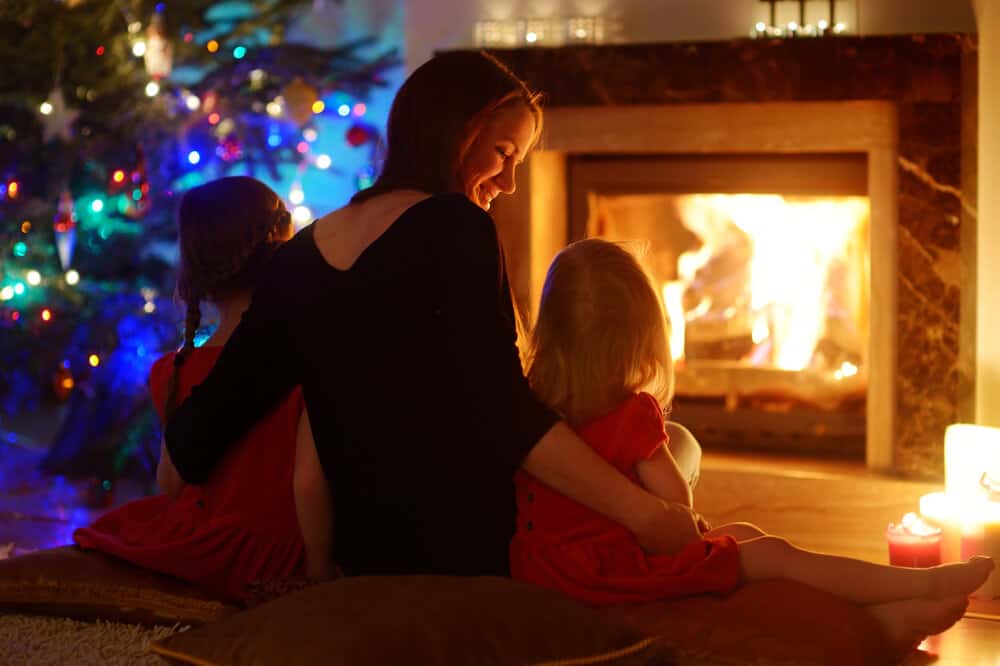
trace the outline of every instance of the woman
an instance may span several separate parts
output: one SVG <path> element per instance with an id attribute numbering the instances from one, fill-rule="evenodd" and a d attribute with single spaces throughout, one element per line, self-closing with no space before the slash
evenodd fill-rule
<path id="1" fill-rule="evenodd" d="M 559 491 L 624 524 L 650 551 L 670 550 L 692 516 L 633 485 L 598 456 L 530 392 L 517 353 L 514 309 L 495 229 L 486 211 L 495 197 L 515 191 L 515 170 L 539 135 L 542 118 L 537 95 L 492 57 L 479 52 L 441 54 L 416 70 L 400 88 L 389 114 L 387 159 L 379 179 L 345 206 L 308 226 L 277 253 L 248 310 L 205 382 L 193 390 L 166 428 L 166 447 L 184 481 L 203 483 L 229 446 L 294 386 L 301 384 L 320 461 L 329 481 L 335 513 L 333 528 L 334 559 L 348 575 L 395 574 L 509 575 L 507 547 L 515 529 L 513 474 L 520 466 Z"/>

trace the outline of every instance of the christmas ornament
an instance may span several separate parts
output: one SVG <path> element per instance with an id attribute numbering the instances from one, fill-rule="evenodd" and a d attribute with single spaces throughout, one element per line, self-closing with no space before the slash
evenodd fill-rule
<path id="1" fill-rule="evenodd" d="M 285 108 L 290 118 L 300 126 L 306 123 L 313 116 L 312 105 L 318 98 L 318 91 L 313 87 L 306 84 L 301 78 L 297 77 L 281 91 L 285 101 Z"/>
<path id="2" fill-rule="evenodd" d="M 103 479 L 100 477 L 92 477 L 85 492 L 85 502 L 89 507 L 99 509 L 107 509 L 114 505 L 116 496 L 114 484 L 111 479 Z"/>
<path id="3" fill-rule="evenodd" d="M 221 159 L 226 162 L 231 162 L 239 159 L 242 155 L 242 146 L 238 139 L 234 136 L 228 136 L 219 145 L 216 152 Z"/>
<path id="4" fill-rule="evenodd" d="M 147 29 L 146 44 L 146 50 L 144 54 L 145 71 L 155 80 L 168 77 L 172 70 L 173 48 L 167 37 L 162 14 L 158 12 L 153 14 L 152 18 Z"/>
<path id="5" fill-rule="evenodd" d="M 149 191 L 149 185 L 146 172 L 145 160 L 141 152 L 139 152 L 136 165 L 127 179 L 129 186 L 126 190 L 126 204 L 122 212 L 129 219 L 136 220 L 144 216 L 150 208 Z"/>
<path id="6" fill-rule="evenodd" d="M 70 371 L 67 367 L 60 366 L 57 370 L 53 378 L 53 390 L 55 395 L 59 401 L 65 401 L 71 393 L 75 383 Z"/>
<path id="7" fill-rule="evenodd" d="M 353 147 L 358 147 L 368 142 L 372 137 L 372 132 L 367 126 L 360 124 L 353 124 L 347 131 L 345 136 L 347 143 Z"/>
<path id="8" fill-rule="evenodd" d="M 43 126 L 43 139 L 47 143 L 57 136 L 64 142 L 69 142 L 72 138 L 72 127 L 79 114 L 76 110 L 68 108 L 61 88 L 57 85 L 49 94 L 46 101 L 39 109 L 40 119 Z"/>
<path id="9" fill-rule="evenodd" d="M 54 222 L 54 229 L 57 249 L 61 267 L 65 272 L 70 266 L 75 242 L 76 228 L 76 218 L 74 210 L 74 204 L 71 194 L 64 190 L 60 197 Z"/>

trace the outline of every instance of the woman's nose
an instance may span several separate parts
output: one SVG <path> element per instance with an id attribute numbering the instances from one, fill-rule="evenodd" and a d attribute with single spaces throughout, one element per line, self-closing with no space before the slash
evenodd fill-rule
<path id="1" fill-rule="evenodd" d="M 505 167 L 494 179 L 494 182 L 501 191 L 507 194 L 513 194 L 516 189 L 516 185 L 515 174 L 513 165 Z"/>

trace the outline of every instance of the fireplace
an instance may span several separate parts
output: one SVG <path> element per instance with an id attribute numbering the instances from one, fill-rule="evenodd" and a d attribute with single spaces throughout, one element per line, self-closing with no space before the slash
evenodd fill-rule
<path id="1" fill-rule="evenodd" d="M 666 305 L 677 380 L 673 416 L 695 430 L 706 447 L 785 451 L 864 459 L 868 360 L 868 326 L 870 299 L 868 242 L 870 213 L 867 191 L 867 166 L 865 154 L 763 154 L 617 156 L 573 155 L 568 158 L 569 240 L 595 236 L 634 244 Z"/>
<path id="2" fill-rule="evenodd" d="M 736 445 L 747 449 L 856 457 L 877 466 L 891 457 L 895 347 L 896 107 L 884 102 L 796 103 L 555 108 L 549 111 L 542 143 L 525 164 L 518 197 L 495 213 L 502 227 L 520 227 L 528 237 L 527 252 L 510 257 L 516 288 L 527 286 L 529 304 L 536 304 L 549 260 L 565 243 L 590 235 L 645 244 L 644 261 L 662 293 L 671 322 L 671 346 L 678 380 L 673 415 L 694 431 L 706 446 Z M 843 117 L 852 117 L 854 130 L 848 138 L 825 131 Z"/>
<path id="3" fill-rule="evenodd" d="M 679 171 L 702 179 L 661 195 L 771 194 L 793 199 L 814 196 L 868 197 L 866 305 L 859 364 L 847 353 L 829 365 L 864 385 L 863 456 L 868 466 L 910 478 L 943 479 L 943 440 L 946 425 L 972 418 L 975 374 L 975 290 L 963 288 L 975 275 L 976 79 L 978 71 L 975 39 L 967 35 L 897 35 L 830 39 L 758 40 L 497 50 L 495 54 L 532 85 L 546 92 L 546 121 L 540 148 L 529 157 L 518 179 L 518 193 L 494 201 L 494 217 L 505 246 L 512 287 L 523 306 L 536 305 L 547 265 L 562 246 L 587 232 L 578 196 L 571 193 L 573 176 L 591 160 L 678 160 L 685 164 Z M 807 413 L 781 419 L 781 409 L 792 409 L 767 395 L 770 402 L 756 413 L 783 426 L 803 415 L 800 431 L 819 430 L 839 453 L 855 449 L 861 421 L 847 412 L 839 419 L 835 410 L 810 423 Z M 768 423 L 755 422 L 739 410 L 750 400 L 742 395 L 708 425 L 743 428 L 742 440 L 767 434 Z M 598 180 L 587 186 L 599 197 L 630 194 Z M 861 400 L 843 396 L 835 401 L 861 409 Z M 618 167 L 596 169 L 601 176 L 618 177 Z M 783 368 L 761 368 L 768 381 Z M 729 189 L 738 172 L 751 179 Z M 700 170 L 695 165 L 700 159 L 713 167 Z M 732 356 L 725 356 L 717 363 L 732 364 Z"/>

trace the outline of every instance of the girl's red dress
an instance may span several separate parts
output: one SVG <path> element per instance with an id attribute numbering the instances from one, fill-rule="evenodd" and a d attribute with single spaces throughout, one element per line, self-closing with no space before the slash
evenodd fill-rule
<path id="1" fill-rule="evenodd" d="M 728 594 L 741 583 L 737 544 L 731 536 L 695 540 L 675 555 L 649 555 L 640 547 L 633 534 L 615 522 L 560 494 L 524 472 L 518 471 L 515 478 L 519 525 L 510 547 L 511 572 L 514 578 L 556 590 L 591 605 L 607 605 L 648 601 L 704 593 Z M 643 393 L 634 396 L 612 412 L 588 423 L 578 430 L 578 434 L 605 459 L 635 483 L 640 483 L 635 464 L 650 457 L 667 440 L 660 406 L 651 395 Z"/>
<path id="2" fill-rule="evenodd" d="M 263 418 L 229 452 L 205 485 L 186 485 L 176 500 L 163 495 L 136 500 L 102 515 L 92 526 L 75 530 L 73 537 L 76 543 L 191 582 L 231 599 L 243 598 L 247 583 L 304 573 L 304 547 L 296 515 L 292 483 L 297 426 L 304 402 L 299 388 L 295 389 L 270 413 Z M 178 401 L 185 399 L 192 388 L 203 381 L 217 360 L 222 347 L 195 348 L 182 366 L 178 378 Z M 173 352 L 158 360 L 151 369 L 150 384 L 153 402 L 162 420 L 174 356 Z"/>

